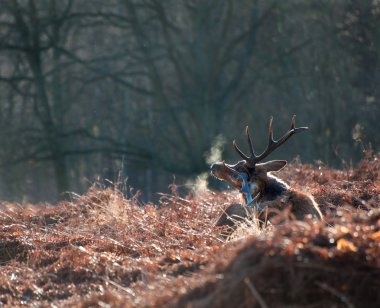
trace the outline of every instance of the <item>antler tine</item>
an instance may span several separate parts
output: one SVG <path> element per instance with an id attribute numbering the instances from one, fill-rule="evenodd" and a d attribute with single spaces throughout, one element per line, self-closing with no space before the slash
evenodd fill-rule
<path id="1" fill-rule="evenodd" d="M 252 143 L 249 132 L 249 129 L 247 125 L 246 127 L 246 135 L 247 141 L 249 145 L 249 149 L 250 151 L 251 157 L 256 157 L 256 155 L 255 155 Z"/>
<path id="2" fill-rule="evenodd" d="M 273 117 L 270 118 L 269 125 L 269 136 L 268 145 L 264 152 L 257 156 L 252 162 L 255 164 L 265 158 L 277 148 L 287 141 L 291 136 L 298 132 L 303 131 L 308 129 L 308 127 L 298 127 L 298 129 L 295 125 L 295 120 L 296 116 L 294 114 L 291 121 L 291 128 L 280 139 L 275 141 L 273 138 Z"/>
<path id="3" fill-rule="evenodd" d="M 269 122 L 269 136 L 268 145 L 272 144 L 273 142 L 274 144 L 273 135 L 273 116 L 271 116 Z"/>
<path id="4" fill-rule="evenodd" d="M 239 148 L 236 144 L 236 142 L 237 141 L 233 140 L 233 146 L 234 148 L 242 158 L 248 161 L 249 159 L 249 157 L 244 154 Z"/>
<path id="5" fill-rule="evenodd" d="M 247 141 L 249 145 L 249 149 L 251 156 L 249 157 L 241 151 L 239 147 L 236 145 L 236 141 L 234 139 L 233 142 L 233 146 L 234 148 L 243 159 L 247 161 L 248 165 L 253 168 L 255 164 L 256 154 L 255 156 L 254 151 L 252 141 L 250 137 L 249 130 L 248 126 L 246 126 L 246 130 L 245 130 Z"/>
<path id="6" fill-rule="evenodd" d="M 296 115 L 294 115 L 292 116 L 291 125 L 291 130 L 296 128 L 295 125 L 295 123 Z"/>

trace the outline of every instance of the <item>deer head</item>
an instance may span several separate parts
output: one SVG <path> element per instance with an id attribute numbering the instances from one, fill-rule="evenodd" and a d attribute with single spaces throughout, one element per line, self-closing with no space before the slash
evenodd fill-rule
<path id="1" fill-rule="evenodd" d="M 297 133 L 309 129 L 306 127 L 300 127 L 296 128 L 295 123 L 295 116 L 293 116 L 291 122 L 291 127 L 280 139 L 276 140 L 273 139 L 273 117 L 270 118 L 269 125 L 269 138 L 267 148 L 259 155 L 255 154 L 249 132 L 248 125 L 246 128 L 246 136 L 249 147 L 250 156 L 244 154 L 236 144 L 235 139 L 233 142 L 233 147 L 243 159 L 235 164 L 231 165 L 227 164 L 224 161 L 211 164 L 211 174 L 220 180 L 224 180 L 234 187 L 245 193 L 246 197 L 249 194 L 254 197 L 264 190 L 269 181 L 267 173 L 280 170 L 288 163 L 284 160 L 274 160 L 262 163 L 259 163 L 277 148 L 287 141 L 291 136 Z M 249 196 L 245 199 L 249 204 Z"/>

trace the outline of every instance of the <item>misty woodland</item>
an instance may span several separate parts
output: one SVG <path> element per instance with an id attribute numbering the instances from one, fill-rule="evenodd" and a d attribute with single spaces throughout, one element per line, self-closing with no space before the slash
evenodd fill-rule
<path id="1" fill-rule="evenodd" d="M 230 145 L 235 137 L 240 145 L 245 126 L 249 125 L 259 149 L 265 147 L 267 137 L 264 129 L 270 116 L 274 116 L 275 131 L 286 131 L 291 115 L 296 114 L 299 126 L 309 126 L 309 131 L 292 140 L 292 145 L 279 149 L 273 158 L 291 160 L 299 154 L 304 162 L 313 163 L 318 162 L 340 168 L 360 161 L 363 149 L 379 150 L 380 137 L 378 133 L 380 65 L 379 55 L 380 3 L 374 0 L 354 1 L 304 1 L 300 0 L 278 1 L 114 0 L 103 1 L 75 0 L 0 0 L 0 199 L 42 201 L 55 201 L 68 191 L 83 193 L 96 181 L 106 179 L 112 182 L 128 178 L 128 185 L 143 192 L 141 200 L 157 200 L 156 192 L 168 192 L 167 185 L 175 178 L 183 184 L 208 171 L 208 158 L 216 144 L 227 163 L 236 159 Z M 213 187 L 226 187 L 220 182 L 209 178 Z"/>

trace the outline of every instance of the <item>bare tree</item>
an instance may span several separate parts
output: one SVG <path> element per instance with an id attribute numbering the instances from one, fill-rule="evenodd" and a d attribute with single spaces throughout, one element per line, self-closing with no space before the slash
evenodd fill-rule
<path id="1" fill-rule="evenodd" d="M 72 44 L 73 32 L 78 25 L 73 14 L 73 1 L 30 1 L 3 1 L 2 6 L 4 18 L 2 24 L 4 30 L 0 39 L 0 51 L 13 61 L 7 63 L 0 77 L 2 82 L 7 84 L 13 91 L 13 102 L 8 103 L 23 109 L 12 116 L 12 122 L 16 116 L 23 115 L 26 120 L 12 126 L 18 136 L 19 151 L 15 152 L 8 160 L 3 161 L 3 165 L 16 164 L 25 160 L 34 161 L 48 161 L 52 163 L 58 192 L 67 191 L 70 187 L 68 177 L 66 157 L 76 152 L 82 152 L 73 145 L 74 137 L 85 134 L 85 130 L 69 118 L 82 84 L 73 83 L 72 79 L 81 78 L 78 73 L 77 62 L 66 55 L 65 49 Z"/>

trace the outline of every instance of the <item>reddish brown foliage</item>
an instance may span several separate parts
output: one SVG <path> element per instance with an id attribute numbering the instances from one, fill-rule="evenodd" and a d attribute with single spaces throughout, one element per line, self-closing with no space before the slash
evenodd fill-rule
<path id="1" fill-rule="evenodd" d="M 333 306 L 378 306 L 380 302 L 380 222 L 380 168 L 379 155 L 363 161 L 356 169 L 340 171 L 297 164 L 290 165 L 280 175 L 293 186 L 313 194 L 326 215 L 324 222 L 319 223 L 291 221 L 284 225 L 254 233 L 247 230 L 243 239 L 225 242 L 219 239 L 217 230 L 213 226 L 222 209 L 230 204 L 240 202 L 236 192 L 218 193 L 203 190 L 182 198 L 175 193 L 163 196 L 159 204 L 138 205 L 134 200 L 126 200 L 118 190 L 93 188 L 86 195 L 77 197 L 73 202 L 62 202 L 55 206 L 2 204 L 0 215 L 0 303 L 11 306 L 27 303 L 42 306 L 58 305 L 63 306 L 93 307 L 108 304 L 112 306 L 250 306 L 272 307 L 288 305 Z"/>

